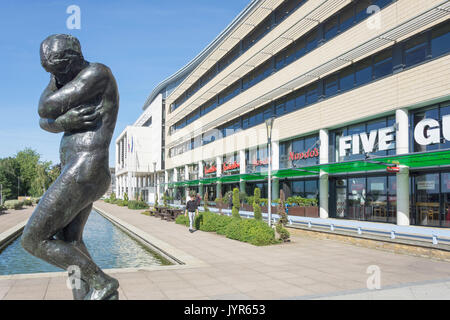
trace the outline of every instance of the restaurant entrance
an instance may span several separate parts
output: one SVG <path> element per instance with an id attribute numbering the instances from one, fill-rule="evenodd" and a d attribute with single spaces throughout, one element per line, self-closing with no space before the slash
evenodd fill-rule
<path id="1" fill-rule="evenodd" d="M 412 187 L 411 202 L 411 210 L 412 224 L 427 226 L 450 227 L 450 172 L 441 171 L 430 171 L 426 172 L 418 172 L 412 173 L 410 178 Z"/>
<path id="2" fill-rule="evenodd" d="M 330 180 L 330 217 L 358 220 L 396 223 L 396 175 L 366 175 L 364 176 L 355 176 L 333 177 Z"/>

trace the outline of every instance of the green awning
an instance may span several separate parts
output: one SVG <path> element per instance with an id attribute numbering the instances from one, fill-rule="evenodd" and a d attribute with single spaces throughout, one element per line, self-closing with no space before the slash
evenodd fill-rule
<path id="1" fill-rule="evenodd" d="M 222 176 L 217 180 L 223 183 L 235 182 L 239 182 L 240 180 L 240 174 L 237 174 L 233 175 L 228 175 Z"/>
<path id="2" fill-rule="evenodd" d="M 368 159 L 345 161 L 337 163 L 326 164 L 276 170 L 272 171 L 273 176 L 279 178 L 310 176 L 318 176 L 321 170 L 330 174 L 338 174 L 359 172 L 380 171 L 386 170 L 387 166 L 404 165 L 413 168 L 429 167 L 434 166 L 450 166 L 450 149 L 439 151 L 382 157 L 375 157 Z M 219 182 L 233 182 L 259 180 L 267 179 L 268 172 L 255 172 L 257 173 L 238 174 L 219 177 L 204 178 L 199 180 L 182 181 L 169 184 L 169 188 L 172 185 L 176 187 L 181 186 L 191 186 L 201 184 L 213 184 Z"/>
<path id="3" fill-rule="evenodd" d="M 190 186 L 195 186 L 193 185 L 197 186 L 199 184 L 199 180 L 188 180 L 190 181 L 185 181 L 185 185 Z"/>
<path id="4" fill-rule="evenodd" d="M 219 179 L 216 177 L 212 177 L 214 178 L 206 178 L 199 180 L 199 183 L 202 184 L 210 184 L 214 183 Z"/>
<path id="5" fill-rule="evenodd" d="M 330 174 L 334 174 L 360 172 L 364 172 L 380 170 L 385 170 L 387 166 L 404 165 L 413 168 L 450 165 L 450 150 L 444 150 L 442 151 L 398 155 L 386 157 L 376 157 L 368 159 L 348 161 L 319 165 L 309 166 L 297 168 L 284 169 L 273 171 L 273 175 L 280 178 L 287 177 L 318 175 L 321 170 Z"/>

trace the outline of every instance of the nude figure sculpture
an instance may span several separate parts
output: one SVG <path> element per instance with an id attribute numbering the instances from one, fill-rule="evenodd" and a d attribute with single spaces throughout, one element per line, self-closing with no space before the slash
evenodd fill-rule
<path id="1" fill-rule="evenodd" d="M 40 98 L 38 110 L 41 128 L 52 133 L 64 132 L 60 146 L 61 174 L 43 196 L 35 209 L 24 230 L 21 241 L 23 247 L 31 254 L 55 266 L 67 270 L 76 265 L 80 272 L 80 286 L 72 289 L 75 300 L 118 300 L 118 281 L 104 273 L 93 261 L 82 239 L 83 230 L 92 208 L 93 202 L 99 199 L 107 190 L 111 181 L 109 166 L 109 146 L 115 126 L 119 105 L 119 96 L 116 81 L 109 68 L 99 63 L 90 63 L 84 59 L 78 39 L 70 35 L 58 34 L 47 37 L 41 44 L 40 51 L 41 63 L 44 69 L 52 75 L 50 81 Z"/>

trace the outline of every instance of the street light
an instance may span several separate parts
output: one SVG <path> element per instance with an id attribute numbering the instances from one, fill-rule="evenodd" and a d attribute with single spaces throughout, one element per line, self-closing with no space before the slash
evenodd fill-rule
<path id="1" fill-rule="evenodd" d="M 271 159 L 272 161 L 271 152 L 271 142 L 273 125 L 275 118 L 276 117 L 271 117 L 265 121 L 266 125 L 267 132 L 268 148 L 268 155 L 269 159 L 268 164 L 268 222 L 269 226 L 272 226 L 271 204 Z"/>
<path id="2" fill-rule="evenodd" d="M 153 162 L 154 178 L 154 202 L 157 202 L 155 201 L 156 199 L 156 161 Z"/>

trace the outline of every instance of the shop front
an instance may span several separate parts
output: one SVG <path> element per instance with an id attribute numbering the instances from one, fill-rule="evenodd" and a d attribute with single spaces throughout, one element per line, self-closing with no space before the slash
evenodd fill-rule
<path id="1" fill-rule="evenodd" d="M 214 201 L 217 196 L 216 184 L 217 180 L 217 165 L 215 160 L 207 160 L 203 162 L 203 179 L 200 179 L 200 187 L 203 195 L 207 192 L 208 201 Z"/>

